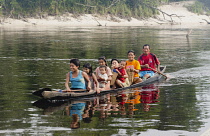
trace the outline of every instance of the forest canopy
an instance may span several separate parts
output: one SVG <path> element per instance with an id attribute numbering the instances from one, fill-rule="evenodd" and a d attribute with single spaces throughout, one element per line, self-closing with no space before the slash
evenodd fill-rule
<path id="1" fill-rule="evenodd" d="M 157 6 L 171 2 L 175 2 L 184 1 L 182 0 L 0 0 L 0 15 L 3 17 L 20 18 L 20 17 L 24 18 L 29 17 L 42 17 L 46 16 L 51 15 L 55 16 L 60 15 L 67 13 L 78 14 L 76 15 L 87 14 L 97 14 L 106 15 L 108 14 L 118 16 L 122 18 L 127 18 L 131 17 L 142 18 L 151 17 L 157 14 L 158 13 L 156 9 L 150 7 L 157 7 Z M 210 5 L 210 1 L 208 0 L 200 0 L 198 1 L 206 3 L 206 5 Z"/>

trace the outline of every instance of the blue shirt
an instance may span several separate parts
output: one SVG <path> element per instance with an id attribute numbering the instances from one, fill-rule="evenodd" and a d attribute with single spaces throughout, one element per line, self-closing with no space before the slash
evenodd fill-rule
<path id="1" fill-rule="evenodd" d="M 74 78 L 72 78 L 72 71 L 70 71 L 70 76 L 71 88 L 78 89 L 86 89 L 85 80 L 82 74 L 82 71 L 79 70 L 78 76 Z"/>
<path id="2" fill-rule="evenodd" d="M 82 115 L 86 105 L 86 103 L 75 103 L 74 105 L 73 103 L 70 109 L 70 116 L 74 115 L 72 114 L 77 114 L 78 115 L 80 120 L 82 119 Z"/>

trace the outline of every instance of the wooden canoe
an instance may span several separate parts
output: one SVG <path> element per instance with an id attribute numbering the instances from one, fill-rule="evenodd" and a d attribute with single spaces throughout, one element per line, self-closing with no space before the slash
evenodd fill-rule
<path id="1" fill-rule="evenodd" d="M 98 95 L 96 92 L 96 91 L 85 92 L 79 93 L 73 92 L 75 93 L 69 92 L 65 92 L 49 91 L 43 91 L 42 93 L 42 97 L 46 99 L 73 99 L 83 97 L 87 97 L 98 96 L 113 92 L 115 92 L 127 89 L 138 87 L 144 86 L 152 83 L 164 80 L 167 78 L 163 73 L 165 72 L 166 66 L 165 66 L 160 67 L 161 72 L 155 74 L 153 77 L 149 78 L 146 80 L 140 83 L 134 84 L 128 87 L 113 89 L 101 91 Z"/>

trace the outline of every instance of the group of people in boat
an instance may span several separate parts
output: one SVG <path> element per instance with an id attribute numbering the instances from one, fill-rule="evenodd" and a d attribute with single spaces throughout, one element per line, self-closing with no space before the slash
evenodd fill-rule
<path id="1" fill-rule="evenodd" d="M 94 72 L 90 63 L 87 63 L 83 65 L 83 71 L 79 70 L 80 66 L 80 61 L 77 59 L 71 59 L 70 62 L 70 72 L 67 73 L 66 78 L 65 86 L 66 88 L 65 92 L 75 92 L 73 91 L 80 92 L 84 92 L 87 90 L 96 90 L 98 93 L 103 90 L 109 90 L 111 86 L 111 88 L 122 87 L 126 87 L 132 84 L 134 84 L 139 83 L 148 78 L 154 76 L 155 72 L 160 71 L 159 67 L 160 63 L 156 55 L 150 52 L 150 45 L 146 44 L 142 47 L 143 54 L 138 57 L 138 60 L 135 60 L 135 53 L 132 49 L 127 52 L 128 60 L 124 60 L 118 61 L 118 59 L 112 59 L 111 62 L 111 68 L 109 67 L 105 58 L 106 57 L 102 57 L 98 58 L 98 63 L 99 65 Z M 69 82 L 71 82 L 71 89 L 69 86 Z"/>

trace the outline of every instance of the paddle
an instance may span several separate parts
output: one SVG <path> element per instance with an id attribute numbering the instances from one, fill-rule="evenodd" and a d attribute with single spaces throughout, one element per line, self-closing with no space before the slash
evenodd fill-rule
<path id="1" fill-rule="evenodd" d="M 113 73 L 112 79 L 110 85 L 114 86 L 112 85 L 114 85 L 118 75 L 119 74 L 115 72 L 111 72 Z"/>
<path id="2" fill-rule="evenodd" d="M 161 75 L 165 76 L 167 80 L 168 77 L 164 74 L 150 67 L 147 68 L 151 69 Z"/>
<path id="3" fill-rule="evenodd" d="M 126 71 L 128 75 L 129 84 L 130 86 L 133 82 L 134 76 L 134 72 L 132 71 L 131 73 L 130 69 L 126 69 Z"/>

